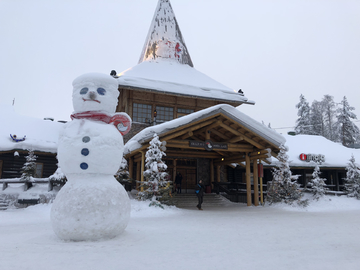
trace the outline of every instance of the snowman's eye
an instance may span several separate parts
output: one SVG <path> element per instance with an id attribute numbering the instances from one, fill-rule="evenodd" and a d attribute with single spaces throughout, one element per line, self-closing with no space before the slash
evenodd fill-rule
<path id="1" fill-rule="evenodd" d="M 106 91 L 106 90 L 102 88 L 98 88 L 97 91 L 99 95 L 105 95 Z"/>
<path id="2" fill-rule="evenodd" d="M 81 96 L 82 95 L 84 95 L 88 92 L 88 88 L 82 88 L 80 91 Z"/>

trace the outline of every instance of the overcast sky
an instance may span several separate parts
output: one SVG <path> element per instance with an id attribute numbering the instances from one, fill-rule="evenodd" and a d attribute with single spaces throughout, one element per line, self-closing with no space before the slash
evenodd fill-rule
<path id="1" fill-rule="evenodd" d="M 302 93 L 309 102 L 322 99 L 325 94 L 331 94 L 338 103 L 345 95 L 360 119 L 360 0 L 170 0 L 195 68 L 230 88 L 237 90 L 241 88 L 249 99 L 255 101 L 256 105 L 241 105 L 240 110 L 257 120 L 269 124 L 280 132 L 287 131 L 282 127 L 293 127 L 297 118 L 296 106 Z M 15 111 L 20 114 L 41 118 L 52 117 L 56 120 L 70 120 L 69 116 L 73 111 L 71 97 L 73 79 L 84 73 L 91 72 L 109 73 L 113 68 L 119 73 L 137 64 L 157 4 L 156 0 L 0 0 L 0 104 L 12 104 L 15 98 Z"/>

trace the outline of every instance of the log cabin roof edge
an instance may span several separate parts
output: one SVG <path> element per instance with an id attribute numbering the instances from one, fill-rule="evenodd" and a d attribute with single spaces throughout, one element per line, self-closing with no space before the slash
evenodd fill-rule
<path id="1" fill-rule="evenodd" d="M 218 82 L 197 70 L 187 65 L 182 64 L 165 59 L 155 61 L 149 61 L 143 62 L 135 66 L 120 73 L 117 79 L 120 87 L 130 87 L 135 90 L 139 89 L 144 90 L 161 92 L 170 94 L 188 96 L 209 99 L 225 100 L 240 103 L 255 104 L 255 102 L 250 100 L 245 96 Z"/>
<path id="2" fill-rule="evenodd" d="M 222 113 L 263 138 L 278 147 L 286 142 L 285 138 L 280 134 L 246 115 L 233 106 L 225 104 L 220 104 L 214 106 L 167 122 L 157 125 L 148 127 L 141 131 L 129 140 L 125 145 L 124 154 L 126 154 L 138 149 L 141 148 L 142 144 L 148 141 L 150 141 L 155 133 L 160 136 L 173 129 L 210 117 L 217 114 Z"/>

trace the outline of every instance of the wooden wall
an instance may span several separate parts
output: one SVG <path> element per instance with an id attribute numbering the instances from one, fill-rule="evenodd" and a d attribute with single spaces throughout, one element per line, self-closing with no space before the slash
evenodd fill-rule
<path id="1" fill-rule="evenodd" d="M 118 87 L 120 92 L 118 105 L 117 110 L 119 112 L 126 112 L 132 119 L 132 104 L 134 103 L 147 104 L 152 105 L 154 110 L 156 105 L 160 106 L 173 107 L 174 109 L 174 118 L 177 118 L 177 108 L 186 109 L 191 109 L 197 111 L 219 104 L 223 104 L 227 102 L 222 101 L 218 101 L 213 99 L 209 99 L 192 97 L 188 97 L 166 93 L 157 93 L 139 89 L 135 89 L 122 87 Z M 227 104 L 234 106 L 240 105 L 242 103 L 236 102 L 228 102 Z"/>
<path id="2" fill-rule="evenodd" d="M 0 163 L 2 163 L 2 169 L 0 172 L 0 178 L 17 178 L 21 176 L 21 171 L 26 159 L 24 158 L 28 155 L 28 151 L 17 151 L 19 154 L 19 156 L 14 156 L 14 151 L 9 151 L 7 152 L 0 153 Z M 36 163 L 43 163 L 43 171 L 42 178 L 46 178 L 52 175 L 56 171 L 57 167 L 57 160 L 55 154 L 35 152 L 35 154 L 38 158 L 37 157 Z"/>

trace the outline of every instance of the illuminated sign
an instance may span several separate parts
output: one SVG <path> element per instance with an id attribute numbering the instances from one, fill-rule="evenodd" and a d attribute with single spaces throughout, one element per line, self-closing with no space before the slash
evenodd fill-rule
<path id="1" fill-rule="evenodd" d="M 304 161 L 309 162 L 313 161 L 319 163 L 325 162 L 325 155 L 319 154 L 305 154 L 303 153 L 299 155 L 300 160 Z"/>

